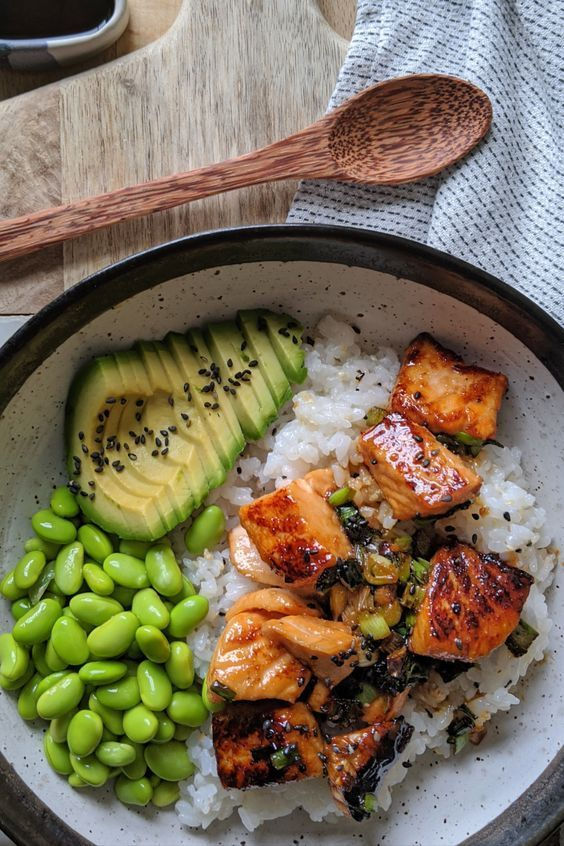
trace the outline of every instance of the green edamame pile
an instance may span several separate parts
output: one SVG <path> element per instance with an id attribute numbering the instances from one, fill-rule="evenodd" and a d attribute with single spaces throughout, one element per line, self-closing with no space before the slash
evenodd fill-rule
<path id="1" fill-rule="evenodd" d="M 45 719 L 44 753 L 49 765 L 75 788 L 100 787 L 115 776 L 115 794 L 124 804 L 166 807 L 179 798 L 178 782 L 195 772 L 184 742 L 192 730 L 205 722 L 212 708 L 201 682 L 195 678 L 192 652 L 184 638 L 207 617 L 208 602 L 182 574 L 168 539 L 152 544 L 112 537 L 93 524 L 82 524 L 77 499 L 66 487 L 55 489 L 49 506 L 32 517 L 33 537 L 26 541 L 22 557 L 0 582 L 0 592 L 10 603 L 15 622 L 11 633 L 0 634 L 0 688 L 16 692 L 18 712 L 24 720 Z M 187 548 L 198 553 L 216 544 L 224 533 L 225 520 L 218 506 L 210 506 L 194 521 L 187 534 Z"/>

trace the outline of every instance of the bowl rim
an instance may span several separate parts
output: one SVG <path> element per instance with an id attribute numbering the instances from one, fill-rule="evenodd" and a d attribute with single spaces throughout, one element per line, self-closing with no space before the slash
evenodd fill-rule
<path id="1" fill-rule="evenodd" d="M 418 282 L 478 309 L 521 340 L 552 374 L 564 390 L 564 327 L 526 296 L 485 271 L 441 251 L 398 236 L 344 226 L 309 224 L 271 224 L 220 229 L 194 234 L 145 250 L 97 271 L 58 296 L 31 318 L 0 348 L 0 413 L 36 368 L 72 334 L 111 307 L 161 283 L 206 268 L 267 261 L 309 261 L 367 268 Z M 537 846 L 564 821 L 564 750 L 560 750 L 534 783 L 503 812 L 464 842 L 460 846 Z M 94 846 L 63 821 L 31 791 L 0 752 L 0 776 L 5 788 L 0 794 L 0 827 L 20 846 Z"/>

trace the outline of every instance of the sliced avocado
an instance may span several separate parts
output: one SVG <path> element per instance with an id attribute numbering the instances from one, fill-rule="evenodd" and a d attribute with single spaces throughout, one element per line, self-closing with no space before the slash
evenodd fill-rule
<path id="1" fill-rule="evenodd" d="M 245 436 L 249 440 L 257 440 L 262 436 L 272 421 L 277 417 L 278 411 L 268 387 L 259 369 L 248 367 L 249 356 L 246 351 L 246 341 L 234 322 L 225 322 L 220 324 L 210 324 L 206 329 L 204 335 L 215 362 L 219 365 L 223 380 L 230 388 L 229 396 Z"/>
<path id="2" fill-rule="evenodd" d="M 227 395 L 223 388 L 223 380 L 217 368 L 209 369 L 215 364 L 199 330 L 192 330 L 189 334 L 189 341 L 186 336 L 175 333 L 167 335 L 164 342 L 180 372 L 183 382 L 188 388 L 194 407 L 209 433 L 223 465 L 226 470 L 231 470 L 238 455 L 244 448 L 246 442 L 238 420 Z"/>
<path id="3" fill-rule="evenodd" d="M 248 440 L 259 439 L 291 394 L 289 380 L 304 379 L 303 356 L 299 348 L 299 327 L 290 319 L 261 310 L 241 312 L 236 323 L 232 321 L 189 331 L 186 336 L 172 333 L 163 341 L 139 342 L 134 349 L 96 358 L 75 376 L 67 402 L 66 437 L 70 483 L 77 492 L 82 511 L 89 520 L 125 539 L 152 541 L 163 536 L 203 503 L 210 490 L 221 484 Z"/>
<path id="4" fill-rule="evenodd" d="M 264 310 L 257 310 L 257 326 L 259 330 L 266 332 L 289 382 L 301 384 L 307 376 L 307 370 L 304 364 L 304 352 L 301 346 L 301 341 L 303 329 L 292 317 L 282 314 L 277 314 Z"/>
<path id="5" fill-rule="evenodd" d="M 280 409 L 292 396 L 291 386 L 267 334 L 264 330 L 259 329 L 261 314 L 259 310 L 238 311 L 237 322 L 246 341 L 250 361 L 256 361 L 263 377 L 269 388 L 274 401 Z"/>

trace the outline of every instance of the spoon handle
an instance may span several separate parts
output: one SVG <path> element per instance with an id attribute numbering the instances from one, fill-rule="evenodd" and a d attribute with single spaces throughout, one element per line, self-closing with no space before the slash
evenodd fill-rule
<path id="1" fill-rule="evenodd" d="M 198 199 L 248 186 L 290 178 L 310 176 L 320 178 L 336 175 L 338 168 L 326 148 L 326 132 L 323 120 L 283 140 L 241 156 L 184 173 L 165 177 L 80 200 L 65 205 L 39 211 L 17 218 L 0 221 L 0 261 L 15 258 L 114 224 L 178 206 Z"/>

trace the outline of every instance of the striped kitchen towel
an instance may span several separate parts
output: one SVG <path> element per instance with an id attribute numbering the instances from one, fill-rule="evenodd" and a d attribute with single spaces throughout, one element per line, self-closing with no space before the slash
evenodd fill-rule
<path id="1" fill-rule="evenodd" d="M 564 0 L 359 0 L 355 32 L 329 107 L 334 107 L 352 94 L 384 78 L 419 72 L 438 72 L 464 77 L 484 89 L 493 101 L 494 123 L 484 143 L 461 163 L 424 182 L 396 187 L 366 187 L 334 182 L 306 181 L 300 186 L 288 218 L 289 222 L 310 222 L 358 226 L 415 239 L 469 261 L 523 291 L 564 324 L 564 158 L 563 154 L 564 100 Z"/>

